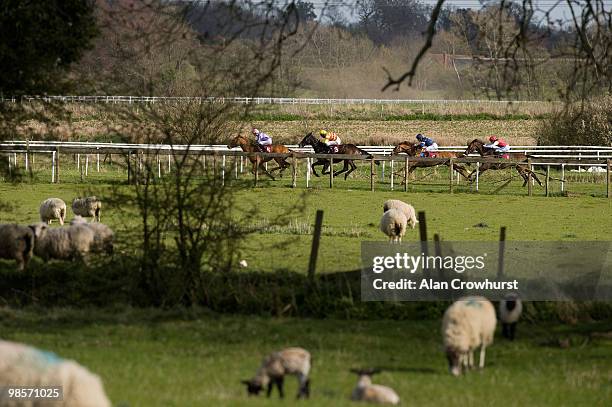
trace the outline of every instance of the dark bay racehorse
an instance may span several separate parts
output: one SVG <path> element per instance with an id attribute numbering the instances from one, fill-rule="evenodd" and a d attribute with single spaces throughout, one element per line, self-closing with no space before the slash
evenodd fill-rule
<path id="1" fill-rule="evenodd" d="M 541 182 L 533 171 L 529 169 L 527 165 L 522 165 L 515 162 L 510 162 L 506 163 L 481 163 L 479 169 L 480 174 L 487 170 L 497 170 L 509 168 L 515 168 L 524 181 L 523 186 L 527 184 L 530 174 L 539 185 L 542 186 Z M 466 155 L 473 153 L 477 153 L 484 157 L 489 157 L 493 158 L 497 157 L 494 149 L 485 147 L 485 143 L 479 139 L 475 139 L 469 143 L 465 152 Z M 528 157 L 523 153 L 509 153 L 503 153 L 508 155 L 510 159 L 517 161 L 526 162 Z M 475 175 L 476 170 L 474 170 L 469 177 L 471 181 Z"/>
<path id="2" fill-rule="evenodd" d="M 284 157 L 275 157 L 249 156 L 249 160 L 253 165 L 253 174 L 258 167 L 260 169 L 273 180 L 275 179 L 271 172 L 278 170 L 282 178 L 282 171 L 291 166 Z M 257 146 L 253 145 L 246 137 L 240 135 L 233 138 L 227 146 L 229 148 L 240 147 L 245 152 L 260 152 Z M 270 151 L 272 153 L 289 153 L 291 152 L 286 146 L 278 144 L 272 144 Z M 266 170 L 264 164 L 273 159 L 279 166 L 270 170 L 271 171 Z"/>
<path id="3" fill-rule="evenodd" d="M 405 141 L 398 144 L 393 150 L 393 155 L 404 153 L 411 157 L 418 157 L 421 151 L 419 144 L 418 144 Z M 412 173 L 417 167 L 432 167 L 440 165 L 444 165 L 449 166 L 451 160 L 445 161 L 440 161 L 428 162 L 424 160 L 417 162 L 409 162 L 409 167 L 408 174 Z M 456 158 L 463 157 L 462 153 L 443 151 L 435 151 L 436 158 Z M 460 173 L 464 178 L 469 179 L 469 174 L 465 167 L 459 164 L 453 163 L 453 169 Z"/>
<path id="4" fill-rule="evenodd" d="M 302 148 L 309 144 L 313 148 L 316 154 L 331 154 L 330 148 L 327 145 L 320 141 L 310 132 L 302 140 L 298 146 Z M 353 144 L 342 144 L 337 147 L 337 152 L 334 154 L 353 155 L 364 156 L 371 159 L 372 155 Z M 357 167 L 352 159 L 333 159 L 333 163 L 344 162 L 344 166 L 341 170 L 334 172 L 334 177 L 345 172 L 344 180 L 346 180 L 349 174 L 354 171 Z M 329 174 L 330 160 L 321 158 L 316 160 L 311 166 L 312 171 L 315 176 L 319 177 L 315 169 L 316 166 L 323 166 L 322 174 Z M 376 160 L 375 162 L 377 166 L 380 163 Z"/>

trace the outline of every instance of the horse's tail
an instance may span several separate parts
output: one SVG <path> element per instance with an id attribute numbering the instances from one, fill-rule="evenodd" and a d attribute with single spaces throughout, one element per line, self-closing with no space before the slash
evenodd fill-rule
<path id="1" fill-rule="evenodd" d="M 373 155 L 362 149 L 357 147 L 357 149 L 361 154 L 366 156 L 368 159 L 372 159 L 373 157 Z M 378 165 L 381 163 L 377 160 L 374 160 L 375 164 Z"/>

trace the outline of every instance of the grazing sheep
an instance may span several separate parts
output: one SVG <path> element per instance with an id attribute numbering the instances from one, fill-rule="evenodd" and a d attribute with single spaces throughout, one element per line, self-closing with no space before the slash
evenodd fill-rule
<path id="1" fill-rule="evenodd" d="M 95 253 L 100 253 L 113 254 L 113 249 L 114 233 L 107 225 L 99 223 L 87 223 L 83 217 L 77 215 L 71 220 L 70 225 L 79 225 L 86 226 L 94 232 L 94 242 L 90 249 L 90 252 Z"/>
<path id="2" fill-rule="evenodd" d="M 258 395 L 265 385 L 267 388 L 267 397 L 271 396 L 273 385 L 276 384 L 279 392 L 280 398 L 284 398 L 283 387 L 284 376 L 288 374 L 292 374 L 297 376 L 299 384 L 297 398 L 308 398 L 310 393 L 310 381 L 308 376 L 311 366 L 311 356 L 309 352 L 301 348 L 294 347 L 284 349 L 279 352 L 275 352 L 267 356 L 263 361 L 255 376 L 251 379 L 242 381 L 247 387 L 247 391 L 249 395 Z"/>
<path id="3" fill-rule="evenodd" d="M 79 198 L 75 198 L 72 203 L 72 209 L 74 214 L 84 217 L 93 217 L 93 221 L 100 222 L 101 202 L 96 196 L 90 196 L 92 197 Z"/>
<path id="4" fill-rule="evenodd" d="M 403 212 L 395 208 L 391 208 L 383 214 L 381 218 L 380 225 L 380 230 L 384 233 L 389 237 L 389 241 L 394 242 L 401 242 L 402 237 L 406 234 L 406 228 L 408 220 L 407 219 Z"/>
<path id="5" fill-rule="evenodd" d="M 372 384 L 371 376 L 376 373 L 380 373 L 380 369 L 365 369 L 359 370 L 355 369 L 351 369 L 351 372 L 358 374 L 359 377 L 358 382 L 352 393 L 351 400 L 356 401 L 361 401 L 384 404 L 399 404 L 400 399 L 396 392 L 392 388 L 382 385 Z"/>
<path id="6" fill-rule="evenodd" d="M 523 306 L 521 300 L 516 293 L 507 294 L 504 299 L 499 302 L 499 317 L 502 324 L 502 335 L 509 340 L 513 341 L 515 337 L 516 327 L 518 321 L 522 313 Z"/>
<path id="7" fill-rule="evenodd" d="M 406 217 L 408 221 L 408 225 L 413 229 L 415 228 L 418 221 L 416 217 L 416 213 L 414 207 L 411 205 L 399 200 L 392 199 L 384 202 L 383 207 L 383 212 L 387 212 L 388 210 L 393 208 L 398 209 L 403 212 Z"/>
<path id="8" fill-rule="evenodd" d="M 34 247 L 34 253 L 45 261 L 52 259 L 61 259 L 66 260 L 75 259 L 80 259 L 85 260 L 87 255 L 94 244 L 94 231 L 86 225 L 82 225 L 78 224 L 60 228 L 50 228 L 44 224 L 32 225 L 40 230 L 36 233 L 36 243 Z"/>
<path id="9" fill-rule="evenodd" d="M 66 213 L 66 205 L 64 201 L 58 198 L 50 198 L 42 202 L 39 210 L 41 221 L 51 225 L 52 220 L 59 220 L 60 225 L 64 224 Z"/>
<path id="10" fill-rule="evenodd" d="M 490 301 L 483 297 L 472 296 L 462 298 L 453 303 L 446 311 L 443 318 L 442 329 L 443 339 L 450 372 L 456 376 L 460 375 L 462 367 L 473 367 L 473 351 L 480 346 L 480 358 L 479 367 L 484 369 L 485 361 L 485 350 L 488 345 L 492 344 L 496 325 L 496 318 L 494 308 Z"/>
<path id="11" fill-rule="evenodd" d="M 27 266 L 33 254 L 33 250 L 35 242 L 35 235 L 32 227 L 23 226 L 15 224 L 0 224 L 0 258 L 17 260 L 17 270 L 24 270 Z"/>
<path id="12" fill-rule="evenodd" d="M 3 386 L 40 387 L 46 386 L 55 387 L 62 386 L 63 402 L 49 402 L 49 405 L 61 405 L 65 407 L 110 407 L 111 403 L 105 392 L 100 378 L 73 360 L 65 360 L 52 353 L 39 350 L 24 344 L 0 340 L 0 382 Z M 6 403 L 6 400 L 0 400 L 0 405 L 17 406 L 48 405 L 45 403 L 36 403 L 24 400 Z"/>

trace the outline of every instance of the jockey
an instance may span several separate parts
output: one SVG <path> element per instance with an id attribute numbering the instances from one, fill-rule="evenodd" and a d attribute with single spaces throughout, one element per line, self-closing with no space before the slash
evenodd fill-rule
<path id="1" fill-rule="evenodd" d="M 510 149 L 510 147 L 508 143 L 504 140 L 495 136 L 490 136 L 489 139 L 490 143 L 489 144 L 485 144 L 484 147 L 487 148 L 494 149 L 496 154 L 500 154 L 507 153 Z"/>
<path id="2" fill-rule="evenodd" d="M 432 139 L 427 137 L 420 133 L 416 135 L 416 138 L 419 142 L 419 146 L 424 150 L 421 154 L 420 156 L 423 157 L 429 156 L 431 151 L 432 152 L 436 151 L 438 150 L 438 146 L 436 142 Z"/>
<path id="3" fill-rule="evenodd" d="M 322 139 L 321 141 L 328 147 L 337 146 L 341 144 L 341 140 L 340 139 L 335 133 L 326 131 L 327 130 L 320 130 L 319 134 Z"/>
<path id="4" fill-rule="evenodd" d="M 268 146 L 272 145 L 272 138 L 268 135 L 262 132 L 255 128 L 254 129 L 253 127 L 252 132 L 255 137 L 256 144 L 260 149 L 263 152 L 268 152 Z"/>

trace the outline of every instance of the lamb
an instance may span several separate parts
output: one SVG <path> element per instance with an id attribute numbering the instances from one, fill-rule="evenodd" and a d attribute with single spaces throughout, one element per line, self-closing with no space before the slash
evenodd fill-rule
<path id="1" fill-rule="evenodd" d="M 363 369 L 359 370 L 355 369 L 351 369 L 351 372 L 358 374 L 359 378 L 358 382 L 351 395 L 351 400 L 356 401 L 361 401 L 384 404 L 399 404 L 400 399 L 396 392 L 392 388 L 382 385 L 372 384 L 371 376 L 376 373 L 380 373 L 380 369 Z"/>
<path id="2" fill-rule="evenodd" d="M 383 212 L 387 212 L 388 210 L 393 208 L 398 209 L 403 212 L 407 219 L 408 219 L 408 223 L 413 230 L 418 222 L 416 215 L 415 208 L 411 205 L 399 200 L 392 199 L 384 202 L 383 207 Z"/>
<path id="3" fill-rule="evenodd" d="M 443 318 L 442 331 L 445 350 L 448 361 L 450 373 L 457 377 L 461 372 L 462 368 L 473 368 L 473 351 L 480 346 L 480 358 L 479 367 L 484 369 L 485 361 L 485 349 L 493 342 L 496 323 L 495 310 L 490 301 L 483 297 L 472 296 L 461 298 L 452 304 L 446 311 Z"/>
<path id="4" fill-rule="evenodd" d="M 61 405 L 67 407 L 110 407 L 111 403 L 105 392 L 100 378 L 75 361 L 62 359 L 53 353 L 44 351 L 19 343 L 0 340 L 0 382 L 3 386 L 40 387 L 46 386 L 55 387 L 62 386 L 62 401 Z M 39 404 L 21 400 L 0 404 L 10 406 L 30 406 Z"/>
<path id="5" fill-rule="evenodd" d="M 113 247 L 114 233 L 107 225 L 99 223 L 87 223 L 83 217 L 77 215 L 71 220 L 70 225 L 81 225 L 90 228 L 94 233 L 94 239 L 93 244 L 90 249 L 90 252 L 95 253 L 105 253 L 109 255 L 113 253 Z"/>
<path id="6" fill-rule="evenodd" d="M 406 232 L 406 228 L 408 220 L 407 219 L 403 212 L 395 208 L 391 208 L 385 212 L 381 218 L 380 225 L 380 230 L 384 233 L 389 237 L 389 241 L 399 243 Z"/>
<path id="7" fill-rule="evenodd" d="M 96 196 L 89 196 L 91 197 L 79 198 L 75 198 L 72 203 L 72 209 L 74 214 L 84 217 L 93 217 L 93 221 L 100 222 L 101 202 Z"/>
<path id="8" fill-rule="evenodd" d="M 15 224 L 0 224 L 0 258 L 16 260 L 18 270 L 24 270 L 27 266 L 33 254 L 33 250 L 35 242 L 35 236 L 34 229 L 31 227 L 23 226 Z"/>
<path id="9" fill-rule="evenodd" d="M 68 227 L 56 228 L 51 229 L 45 224 L 32 225 L 39 230 L 36 235 L 36 243 L 34 247 L 34 253 L 45 261 L 52 259 L 61 259 L 65 260 L 78 259 L 85 260 L 87 255 L 94 244 L 94 234 L 93 230 L 85 225 L 72 225 Z"/>
<path id="10" fill-rule="evenodd" d="M 502 335 L 506 338 L 512 341 L 515 339 L 516 327 L 518 321 L 522 313 L 523 306 L 521 300 L 516 293 L 507 294 L 504 299 L 499 302 L 499 315 L 502 325 Z"/>
<path id="11" fill-rule="evenodd" d="M 60 226 L 64 224 L 66 213 L 66 205 L 64 201 L 58 198 L 50 198 L 42 202 L 39 210 L 41 221 L 50 224 L 54 220 L 59 220 Z"/>
<path id="12" fill-rule="evenodd" d="M 295 375 L 298 379 L 299 386 L 297 398 L 308 398 L 310 393 L 310 385 L 309 374 L 311 366 L 311 356 L 309 352 L 304 349 L 296 347 L 291 347 L 268 355 L 263 361 L 255 376 L 251 379 L 242 381 L 247 387 L 248 396 L 257 395 L 267 385 L 267 397 L 270 397 L 275 383 L 279 392 L 280 398 L 284 398 L 283 387 L 284 376 L 288 374 Z"/>

